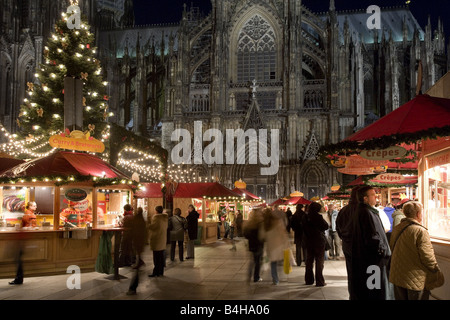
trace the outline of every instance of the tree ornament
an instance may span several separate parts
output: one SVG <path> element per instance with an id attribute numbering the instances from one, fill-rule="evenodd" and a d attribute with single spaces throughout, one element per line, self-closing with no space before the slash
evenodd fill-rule
<path id="1" fill-rule="evenodd" d="M 34 84 L 31 82 L 27 82 L 28 90 L 29 91 L 34 91 Z"/>
<path id="2" fill-rule="evenodd" d="M 39 117 L 43 117 L 44 110 L 42 108 L 38 108 L 40 109 L 37 109 L 37 113 Z"/>
<path id="3" fill-rule="evenodd" d="M 81 79 L 83 80 L 87 80 L 88 76 L 88 73 L 86 72 L 87 73 L 81 72 Z"/>
<path id="4" fill-rule="evenodd" d="M 84 96 L 82 100 L 83 107 L 86 107 L 86 99 Z"/>

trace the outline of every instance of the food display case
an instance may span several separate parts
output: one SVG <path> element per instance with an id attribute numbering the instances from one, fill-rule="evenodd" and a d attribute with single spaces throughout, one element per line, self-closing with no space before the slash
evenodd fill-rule
<path id="1" fill-rule="evenodd" d="M 122 230 L 118 225 L 125 204 L 131 203 L 136 185 L 118 170 L 94 156 L 84 153 L 58 152 L 48 157 L 33 160 L 3 172 L 0 178 L 0 277 L 14 277 L 16 271 L 15 260 L 16 252 L 9 248 L 15 248 L 19 242 L 24 249 L 23 258 L 26 276 L 47 274 L 64 273 L 69 265 L 78 265 L 82 271 L 94 271 L 98 255 L 100 239 L 105 232 L 111 232 L 115 235 Z M 35 213 L 36 219 L 32 227 L 20 227 L 26 204 L 31 201 L 36 202 L 37 206 Z"/>

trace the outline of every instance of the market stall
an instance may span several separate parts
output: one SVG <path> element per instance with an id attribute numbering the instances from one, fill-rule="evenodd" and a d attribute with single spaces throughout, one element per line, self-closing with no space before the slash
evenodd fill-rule
<path id="1" fill-rule="evenodd" d="M 132 200 L 134 183 L 124 174 L 99 158 L 86 153 L 59 151 L 48 156 L 22 163 L 3 172 L 0 176 L 0 198 L 2 202 L 0 213 L 3 222 L 0 231 L 0 248 L 8 248 L 12 247 L 18 236 L 26 239 L 26 251 L 24 257 L 27 275 L 36 275 L 66 272 L 68 265 L 77 265 L 83 270 L 94 270 L 98 252 L 100 239 L 104 231 L 121 230 L 117 227 L 124 205 Z M 14 276 L 15 269 L 14 252 L 3 249 L 0 253 L 0 277 Z M 30 201 L 36 202 L 37 206 L 35 224 L 21 228 L 24 212 L 24 206 Z"/>
<path id="2" fill-rule="evenodd" d="M 142 187 L 134 193 L 134 195 L 136 202 L 135 207 L 142 207 L 144 211 L 144 217 L 147 221 L 149 214 L 153 213 L 156 206 L 163 206 L 164 203 L 163 198 L 164 194 L 163 193 L 164 184 L 160 183 L 141 183 Z"/>
<path id="3" fill-rule="evenodd" d="M 369 155 L 381 157 L 385 160 L 396 163 L 401 167 L 391 171 L 387 168 L 388 173 L 401 173 L 400 169 L 408 164 L 412 166 L 417 165 L 418 200 L 424 205 L 424 218 L 422 223 L 428 228 L 438 262 L 448 280 L 450 276 L 450 231 L 448 227 L 450 219 L 450 208 L 447 195 L 448 172 L 450 149 L 450 99 L 434 97 L 425 94 L 418 96 L 382 118 L 340 142 L 336 144 L 323 147 L 319 150 L 323 160 L 336 164 L 343 165 L 350 155 L 365 156 Z M 450 285 L 448 281 L 443 287 L 433 290 L 432 295 L 440 299 L 450 299 Z M 374 167 L 365 169 L 373 172 L 358 174 L 374 174 Z"/>
<path id="4" fill-rule="evenodd" d="M 238 194 L 218 183 L 214 182 L 215 183 L 179 183 L 173 197 L 173 208 L 180 208 L 183 216 L 187 216 L 187 208 L 192 203 L 200 215 L 199 220 L 199 226 L 201 230 L 201 243 L 204 244 L 213 242 L 217 240 L 217 227 L 219 210 L 228 205 L 228 210 L 235 210 L 237 201 L 241 200 L 242 196 Z"/>
<path id="5" fill-rule="evenodd" d="M 242 195 L 242 200 L 237 201 L 237 210 L 241 210 L 244 220 L 248 220 L 251 211 L 253 207 L 258 206 L 265 205 L 265 201 L 256 195 L 252 193 L 246 189 L 246 183 L 241 180 L 235 182 L 235 187 L 232 191 L 238 194 Z"/>

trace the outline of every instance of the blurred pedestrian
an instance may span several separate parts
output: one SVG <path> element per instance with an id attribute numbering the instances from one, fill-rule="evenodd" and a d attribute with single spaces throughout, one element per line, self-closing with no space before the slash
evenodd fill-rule
<path id="1" fill-rule="evenodd" d="M 119 223 L 119 226 L 123 228 L 122 235 L 119 252 L 119 265 L 122 267 L 126 266 L 130 266 L 134 263 L 135 255 L 133 254 L 132 237 L 132 226 L 134 217 L 133 214 L 133 209 L 130 204 L 126 204 L 123 208 L 124 212 L 123 217 Z"/>
<path id="2" fill-rule="evenodd" d="M 142 207 L 138 207 L 136 215 L 133 217 L 131 232 L 132 230 L 132 238 L 133 248 L 136 255 L 136 263 L 131 267 L 135 270 L 127 293 L 129 295 L 135 295 L 139 282 L 139 274 L 141 266 L 145 265 L 145 264 L 142 258 L 142 254 L 147 240 L 147 234 L 146 223 L 144 219 L 143 211 Z"/>
<path id="3" fill-rule="evenodd" d="M 175 208 L 173 216 L 169 218 L 170 242 L 171 242 L 170 257 L 171 261 L 174 261 L 175 257 L 176 246 L 178 242 L 178 255 L 180 261 L 184 261 L 184 245 L 185 231 L 187 228 L 187 222 L 186 218 L 182 217 L 180 208 Z"/>
<path id="4" fill-rule="evenodd" d="M 163 276 L 164 272 L 164 252 L 166 248 L 167 241 L 168 219 L 168 215 L 165 213 L 163 213 L 163 207 L 158 205 L 155 209 L 156 213 L 152 218 L 149 226 L 150 236 L 150 247 L 153 252 L 153 260 L 154 266 L 153 273 L 148 276 L 150 277 L 156 277 Z"/>
<path id="5" fill-rule="evenodd" d="M 279 285 L 278 268 L 278 263 L 284 260 L 284 250 L 289 249 L 289 241 L 288 236 L 286 230 L 286 225 L 283 220 L 284 214 L 283 216 L 275 215 L 271 209 L 267 208 L 263 210 L 263 234 L 262 238 L 265 240 L 265 244 L 267 256 L 270 262 L 272 281 L 274 285 Z"/>
<path id="6" fill-rule="evenodd" d="M 240 211 L 242 210 L 237 210 L 236 221 L 236 229 L 237 237 L 242 237 L 243 235 L 243 221 L 244 221 L 242 212 Z"/>
<path id="7" fill-rule="evenodd" d="M 198 220 L 200 215 L 199 214 L 195 209 L 195 208 L 191 203 L 188 207 L 188 214 L 186 218 L 187 222 L 188 239 L 187 248 L 187 255 L 186 259 L 194 259 L 195 257 L 195 240 L 197 240 L 198 234 Z"/>
<path id="8" fill-rule="evenodd" d="M 243 235 L 248 241 L 248 246 L 253 258 L 249 266 L 249 280 L 253 272 L 253 281 L 256 282 L 262 281 L 262 278 L 260 277 L 261 263 L 263 255 L 264 247 L 264 242 L 261 236 L 261 229 L 263 226 L 263 214 L 261 209 L 259 208 L 251 210 L 249 219 L 244 226 L 243 231 Z"/>

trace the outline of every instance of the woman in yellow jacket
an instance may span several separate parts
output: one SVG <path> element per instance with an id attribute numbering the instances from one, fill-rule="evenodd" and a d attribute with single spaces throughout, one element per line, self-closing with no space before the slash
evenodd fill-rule
<path id="1" fill-rule="evenodd" d="M 390 244 L 392 252 L 389 281 L 394 284 L 394 292 L 396 300 L 428 300 L 432 286 L 430 279 L 436 278 L 438 274 L 442 275 L 437 262 L 427 229 L 421 225 L 423 213 L 423 207 L 421 203 L 414 201 L 410 201 L 404 205 L 403 212 L 406 217 L 402 220 L 400 224 L 394 227 L 391 237 Z"/>

